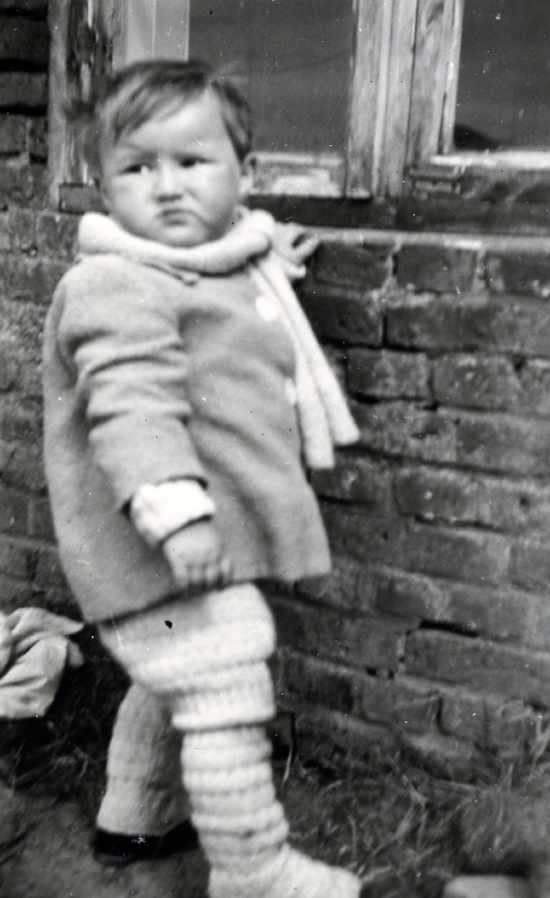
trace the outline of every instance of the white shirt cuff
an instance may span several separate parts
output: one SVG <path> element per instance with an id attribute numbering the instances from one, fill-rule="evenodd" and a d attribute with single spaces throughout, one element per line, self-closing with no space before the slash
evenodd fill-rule
<path id="1" fill-rule="evenodd" d="M 130 514 L 133 524 L 146 542 L 151 546 L 157 546 L 169 536 L 192 522 L 213 516 L 215 512 L 215 505 L 204 489 L 197 481 L 189 479 L 167 481 L 157 485 L 145 484 L 138 489 L 131 501 Z"/>

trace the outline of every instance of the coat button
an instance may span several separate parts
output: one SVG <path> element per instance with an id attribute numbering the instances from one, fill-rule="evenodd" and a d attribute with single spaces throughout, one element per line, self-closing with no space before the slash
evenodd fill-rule
<path id="1" fill-rule="evenodd" d="M 262 319 L 267 322 L 271 322 L 275 321 L 280 317 L 278 308 L 276 302 L 266 295 L 260 295 L 256 297 L 255 304 L 257 312 Z"/>

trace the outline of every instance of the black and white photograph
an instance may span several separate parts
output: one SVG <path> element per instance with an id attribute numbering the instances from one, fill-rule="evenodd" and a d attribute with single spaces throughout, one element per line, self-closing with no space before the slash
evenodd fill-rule
<path id="1" fill-rule="evenodd" d="M 0 898 L 550 898 L 550 3 L 546 0 L 0 0 Z"/>

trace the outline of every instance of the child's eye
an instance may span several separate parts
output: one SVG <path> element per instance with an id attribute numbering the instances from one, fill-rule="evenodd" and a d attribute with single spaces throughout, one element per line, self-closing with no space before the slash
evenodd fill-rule
<path id="1" fill-rule="evenodd" d="M 191 156 L 187 157 L 180 157 L 179 162 L 180 167 L 185 168 L 190 168 L 199 164 L 202 160 L 198 157 Z"/>
<path id="2" fill-rule="evenodd" d="M 123 174 L 144 174 L 150 172 L 152 168 L 152 164 L 141 162 L 137 163 L 133 163 L 126 166 L 123 170 Z"/>

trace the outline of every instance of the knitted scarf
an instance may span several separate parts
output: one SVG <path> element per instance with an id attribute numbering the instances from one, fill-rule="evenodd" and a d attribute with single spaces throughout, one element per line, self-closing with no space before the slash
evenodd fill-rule
<path id="1" fill-rule="evenodd" d="M 190 283 L 202 275 L 223 275 L 247 265 L 251 276 L 260 289 L 277 303 L 278 310 L 294 345 L 296 361 L 297 408 L 305 463 L 311 470 L 334 467 L 334 447 L 354 443 L 359 435 L 337 380 L 330 367 L 292 288 L 288 278 L 300 273 L 289 257 L 277 254 L 275 240 L 276 223 L 269 213 L 260 210 L 250 211 L 242 209 L 237 222 L 227 234 L 216 240 L 194 247 L 173 247 L 130 234 L 108 216 L 91 212 L 82 216 L 78 234 L 79 256 L 114 253 L 141 263 L 164 269 Z"/>

